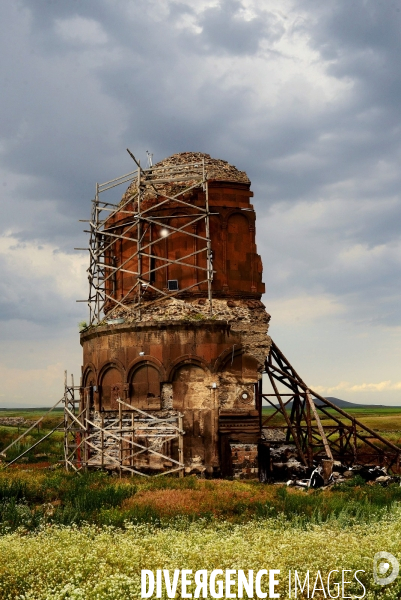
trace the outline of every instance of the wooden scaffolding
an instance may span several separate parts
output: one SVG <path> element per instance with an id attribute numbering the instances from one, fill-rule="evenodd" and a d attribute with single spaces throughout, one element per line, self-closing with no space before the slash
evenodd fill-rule
<path id="1" fill-rule="evenodd" d="M 90 413 L 88 400 L 89 390 L 67 384 L 66 378 L 64 400 L 64 458 L 66 470 L 78 471 L 99 468 L 145 476 L 159 476 L 178 472 L 179 476 L 184 476 L 183 447 L 183 415 L 179 413 L 162 415 L 150 413 L 130 405 L 118 398 L 117 402 L 119 407 L 117 414 L 111 416 L 101 412 L 96 418 Z M 174 447 L 177 451 L 177 458 L 173 458 Z M 81 396 L 77 396 L 77 391 Z"/>
<path id="2" fill-rule="evenodd" d="M 394 473 L 400 473 L 400 462 L 401 448 L 374 431 L 352 415 L 334 404 L 308 387 L 273 341 L 270 352 L 265 364 L 265 371 L 272 389 L 271 393 L 264 393 L 261 380 L 258 387 L 260 426 L 262 432 L 277 431 L 284 433 L 281 443 L 290 443 L 295 445 L 299 459 L 304 466 L 311 467 L 323 459 L 336 460 L 347 466 L 358 464 L 365 464 L 385 466 Z M 274 410 L 267 414 L 263 414 L 263 400 Z"/>

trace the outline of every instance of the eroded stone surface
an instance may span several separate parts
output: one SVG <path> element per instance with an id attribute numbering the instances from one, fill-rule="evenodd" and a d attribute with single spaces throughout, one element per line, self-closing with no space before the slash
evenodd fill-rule
<path id="1" fill-rule="evenodd" d="M 108 219 L 105 231 L 111 232 L 103 263 L 115 274 L 105 278 L 105 321 L 81 334 L 84 354 L 81 410 L 87 402 L 99 418 L 107 418 L 118 409 L 118 399 L 145 412 L 173 411 L 181 415 L 184 430 L 183 457 L 186 471 L 200 474 L 232 476 L 235 462 L 235 473 L 256 476 L 255 454 L 261 431 L 255 388 L 261 376 L 271 343 L 267 333 L 270 317 L 260 299 L 265 289 L 262 279 L 262 265 L 255 241 L 255 213 L 250 200 L 253 195 L 247 175 L 225 161 L 212 158 L 206 154 L 189 152 L 174 155 L 156 164 L 158 178 L 171 180 L 143 186 L 140 203 L 135 195 L 137 182 L 132 183 L 123 197 L 120 209 Z M 131 222 L 139 210 L 153 216 L 142 230 L 142 246 L 152 249 L 140 259 Z M 213 256 L 212 304 L 208 298 L 206 242 L 210 244 Z M 207 175 L 207 186 L 199 183 L 199 165 L 204 162 Z M 206 226 L 204 214 L 206 204 L 210 209 L 209 228 L 210 243 L 205 236 Z M 180 182 L 172 180 L 173 169 L 178 166 L 185 176 Z M 156 468 L 157 460 L 153 455 L 147 469 Z M 171 296 L 170 282 L 176 284 L 177 295 Z M 170 197 L 185 190 L 180 202 Z M 192 174 L 197 183 L 190 190 Z M 176 457 L 177 448 L 168 449 Z M 123 319 L 123 323 L 115 324 L 114 319 Z M 114 244 L 113 237 L 122 237 Z"/>
<path id="2" fill-rule="evenodd" d="M 214 181 L 220 181 L 249 184 L 250 180 L 244 171 L 239 171 L 236 167 L 221 159 L 214 159 L 208 154 L 196 152 L 184 152 L 175 154 L 155 164 L 153 167 L 158 169 L 158 177 L 163 177 L 168 178 L 172 172 L 172 167 L 180 166 L 186 163 L 201 165 L 204 159 L 208 179 Z M 148 194 L 149 197 L 155 195 L 155 189 L 160 194 L 165 194 L 171 196 L 180 191 L 180 186 L 175 183 L 165 183 L 161 184 L 155 184 L 154 189 L 149 189 Z M 127 190 L 122 199 L 122 204 L 135 195 L 138 184 L 137 180 L 134 180 Z M 199 171 L 194 169 L 189 166 L 186 171 L 186 175 L 194 174 L 194 180 L 185 182 L 186 187 L 194 183 L 199 176 Z"/>

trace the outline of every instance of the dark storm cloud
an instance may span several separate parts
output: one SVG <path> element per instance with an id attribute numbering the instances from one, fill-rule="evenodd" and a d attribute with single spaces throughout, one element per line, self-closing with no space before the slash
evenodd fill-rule
<path id="1" fill-rule="evenodd" d="M 323 57 L 331 60 L 344 59 L 348 65 L 354 63 L 355 56 L 360 57 L 365 52 L 369 57 L 376 57 L 365 66 L 364 72 L 378 64 L 379 58 L 387 56 L 392 64 L 396 59 L 392 52 L 401 50 L 401 42 L 399 34 L 401 22 L 401 11 L 398 2 L 385 2 L 381 0 L 356 0 L 352 3 L 345 0 L 338 0 L 336 4 L 324 3 L 316 4 L 311 12 L 310 7 L 310 2 L 302 0 L 296 4 L 309 13 L 309 20 L 299 21 L 299 28 L 306 27 L 312 35 L 310 39 L 311 45 L 319 49 Z"/>
<path id="2" fill-rule="evenodd" d="M 330 111 L 326 123 L 324 114 L 320 128 L 344 133 L 339 144 L 334 143 L 329 156 L 334 159 L 334 165 L 343 156 L 343 169 L 354 169 L 355 175 L 363 175 L 360 170 L 365 167 L 370 172 L 380 160 L 398 161 L 400 152 L 400 127 L 401 105 L 399 101 L 401 89 L 401 73 L 399 67 L 401 52 L 401 12 L 397 3 L 386 3 L 374 0 L 361 0 L 353 2 L 342 0 L 335 3 L 320 3 L 315 5 L 312 13 L 309 2 L 299 2 L 297 6 L 302 6 L 309 14 L 309 19 L 301 21 L 299 27 L 308 33 L 311 47 L 318 51 L 323 60 L 327 60 L 327 72 L 337 78 L 349 81 L 353 86 L 347 105 L 341 105 L 337 111 Z"/>
<path id="3" fill-rule="evenodd" d="M 315 261 L 306 262 L 301 270 L 307 285 L 317 284 L 326 291 L 342 298 L 348 304 L 351 318 L 364 318 L 389 325 L 400 324 L 398 293 L 395 289 L 395 281 L 399 280 L 401 267 L 399 224 L 401 216 L 399 159 L 400 161 L 400 102 L 401 77 L 399 66 L 401 43 L 399 34 L 401 23 L 400 9 L 397 4 L 368 1 L 352 2 L 342 1 L 335 4 L 323 2 L 315 6 L 312 14 L 310 2 L 299 3 L 309 14 L 309 18 L 299 22 L 309 35 L 310 44 L 327 62 L 327 73 L 353 84 L 346 102 L 338 103 L 332 108 L 317 117 L 315 125 L 311 124 L 310 134 L 314 137 L 304 149 L 309 155 L 316 158 L 316 164 L 300 173 L 296 167 L 284 185 L 278 172 L 271 169 L 272 180 L 280 191 L 283 199 L 300 198 L 311 201 L 327 198 L 349 199 L 350 207 L 343 203 L 344 221 L 340 226 L 329 219 L 314 231 L 312 226 L 308 232 L 319 248 L 331 243 L 331 252 L 323 252 L 327 259 L 323 268 L 314 268 Z M 336 260 L 339 252 L 358 244 L 366 247 L 366 252 L 349 264 Z M 338 189 L 334 192 L 329 188 L 336 184 Z"/>
<path id="4" fill-rule="evenodd" d="M 242 60 L 250 60 L 243 68 L 252 70 L 252 60 L 274 61 L 274 45 L 285 33 L 284 21 L 264 1 L 256 7 L 254 16 L 244 18 L 242 2 L 225 0 L 203 10 L 189 4 L 95 0 L 40 0 L 7 3 L 3 10 L 0 62 L 4 77 L 4 107 L 0 123 L 3 168 L 20 181 L 1 189 L 5 205 L 2 230 L 12 230 L 19 240 L 50 241 L 66 251 L 85 243 L 76 219 L 87 217 L 95 181 L 107 180 L 134 167 L 124 150 L 128 145 L 143 161 L 146 149 L 153 151 L 155 161 L 180 150 L 200 150 L 231 161 L 251 176 L 259 216 L 273 215 L 276 206 L 289 211 L 303 201 L 306 213 L 322 202 L 324 207 L 320 222 L 299 223 L 293 230 L 283 217 L 279 239 L 273 236 L 263 245 L 269 293 L 276 297 L 310 289 L 340 297 L 354 316 L 357 306 L 373 314 L 374 306 L 383 305 L 386 322 L 396 322 L 393 288 L 400 268 L 396 253 L 368 254 L 372 269 L 362 267 L 363 259 L 342 259 L 345 249 L 360 245 L 370 249 L 399 241 L 400 138 L 399 113 L 400 14 L 394 5 L 372 1 L 324 3 L 294 2 L 293 13 L 285 16 L 294 22 L 293 33 L 306 35 L 322 71 L 349 87 L 314 105 L 297 90 L 297 79 L 288 85 L 284 107 L 279 103 L 255 107 L 254 98 L 263 93 L 263 73 L 249 85 L 249 78 L 228 83 L 231 68 L 234 72 Z M 269 265 L 272 255 L 289 274 L 277 280 Z M 20 316 L 12 298 L 4 308 L 4 315 L 15 318 Z M 181 20 L 189 19 L 193 27 L 177 27 Z M 42 280 L 41 288 L 51 289 L 51 280 Z M 40 310 L 32 312 L 32 319 L 41 320 Z M 39 307 L 44 301 L 35 296 L 32 301 Z M 56 307 L 56 296 L 49 295 L 49 302 Z M 21 315 L 28 308 L 21 298 Z M 46 308 L 52 321 L 58 317 Z M 328 202 L 337 207 L 332 214 Z M 316 256 L 324 246 L 321 260 Z"/>
<path id="5" fill-rule="evenodd" d="M 136 10 L 132 19 L 125 18 L 122 3 L 93 2 L 40 2 L 8 9 L 13 25 L 3 38 L 4 47 L 17 47 L 20 58 L 11 81 L 3 133 L 8 141 L 3 163 L 13 171 L 31 175 L 35 180 L 26 193 L 30 199 L 49 199 L 59 203 L 59 212 L 67 214 L 91 194 L 90 185 L 104 173 L 106 178 L 107 167 L 113 154 L 123 161 L 123 155 L 116 143 L 134 140 L 140 146 L 152 145 L 159 157 L 193 146 L 205 150 L 214 145 L 217 152 L 224 152 L 224 133 L 246 108 L 249 90 L 241 89 L 227 93 L 216 76 L 194 87 L 192 64 L 182 58 L 200 51 L 207 37 L 209 46 L 213 49 L 213 28 L 218 20 L 226 20 L 223 46 L 248 51 L 253 43 L 257 47 L 261 34 L 269 28 L 257 18 L 248 21 L 238 18 L 239 3 L 227 4 L 205 12 L 199 20 L 208 35 L 200 36 L 177 32 L 172 25 L 173 13 L 168 27 L 164 21 L 151 20 L 147 3 L 130 3 Z M 56 35 L 55 22 L 76 17 L 99 20 L 110 41 L 97 51 L 106 57 L 91 66 L 91 49 L 72 44 Z M 121 54 L 116 61 L 108 57 L 117 46 Z"/>
<path id="6" fill-rule="evenodd" d="M 277 184 L 275 190 L 279 199 L 298 199 L 311 193 L 315 196 L 322 186 L 350 178 L 360 179 L 362 186 L 365 178 L 371 178 L 379 162 L 387 160 L 396 171 L 400 150 L 400 109 L 399 96 L 401 76 L 399 67 L 400 53 L 400 13 L 395 4 L 372 2 L 363 1 L 313 4 L 313 11 L 310 2 L 297 2 L 294 7 L 305 10 L 306 17 L 297 21 L 297 28 L 308 35 L 310 46 L 320 53 L 322 61 L 326 61 L 326 72 L 341 80 L 349 82 L 351 91 L 343 98 L 339 97 L 322 110 L 315 113 L 306 109 L 303 114 L 295 114 L 299 126 L 294 126 L 292 112 L 285 116 L 285 121 L 268 130 L 273 142 L 268 146 L 269 156 L 289 158 L 293 154 L 316 156 L 316 165 L 306 169 L 301 164 L 298 171 L 295 162 L 285 179 L 280 169 L 271 168 L 269 179 Z M 371 191 L 378 196 L 396 192 L 399 184 L 398 176 L 389 181 L 382 181 L 383 187 Z M 261 156 L 265 141 L 262 137 L 255 140 Z"/>
<path id="7" fill-rule="evenodd" d="M 223 50 L 233 55 L 250 54 L 256 53 L 263 38 L 274 39 L 283 35 L 283 28 L 274 14 L 265 10 L 260 11 L 258 15 L 248 20 L 244 19 L 240 12 L 243 7 L 241 1 L 223 0 L 221 3 L 205 10 L 198 23 L 202 28 L 202 43 L 213 51 Z"/>

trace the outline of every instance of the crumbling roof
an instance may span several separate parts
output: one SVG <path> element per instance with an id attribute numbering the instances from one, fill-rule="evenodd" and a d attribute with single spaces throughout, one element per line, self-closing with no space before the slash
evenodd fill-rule
<path id="1" fill-rule="evenodd" d="M 221 159 L 214 159 L 208 154 L 197 152 L 184 152 L 175 154 L 157 163 L 155 167 L 159 168 L 164 167 L 167 175 L 170 167 L 178 166 L 184 163 L 200 163 L 204 159 L 209 181 L 210 180 L 224 181 L 231 182 L 244 183 L 248 184 L 250 181 L 247 175 L 244 171 L 239 171 L 236 167 Z"/>
<path id="2" fill-rule="evenodd" d="M 244 171 L 239 171 L 236 167 L 221 159 L 214 159 L 208 154 L 197 152 L 181 152 L 173 155 L 158 162 L 154 167 L 162 170 L 158 171 L 158 175 L 167 178 L 172 174 L 172 169 L 178 166 L 188 164 L 200 164 L 204 158 L 207 175 L 209 181 L 219 181 L 250 184 L 250 180 Z M 172 183 L 163 183 L 154 186 L 146 192 L 145 197 L 155 196 L 154 187 L 160 195 L 166 194 L 171 195 L 178 192 L 182 184 Z M 134 180 L 127 189 L 122 199 L 123 202 L 135 194 L 137 185 L 136 179 Z M 191 175 L 191 167 L 187 166 L 188 172 L 185 174 Z M 191 182 L 185 181 L 185 187 L 189 186 Z"/>

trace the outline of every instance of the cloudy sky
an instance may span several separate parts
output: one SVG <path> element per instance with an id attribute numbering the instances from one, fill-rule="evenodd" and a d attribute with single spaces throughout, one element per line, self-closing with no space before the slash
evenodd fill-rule
<path id="1" fill-rule="evenodd" d="M 86 255 L 72 250 L 87 243 L 78 219 L 88 217 L 95 184 L 132 170 L 132 162 L 125 150 L 127 146 L 144 162 L 148 148 L 156 161 L 179 151 L 201 151 L 229 161 L 249 174 L 255 195 L 258 247 L 263 259 L 267 309 L 272 315 L 270 334 L 304 379 L 318 392 L 356 402 L 401 404 L 401 316 L 400 312 L 401 222 L 400 182 L 401 126 L 401 17 L 399 1 L 385 0 L 62 0 L 0 0 L 0 51 L 2 108 L 0 118 L 1 259 L 0 264 L 0 406 L 48 405 L 62 396 L 64 368 L 79 378 L 81 357 L 77 323 L 87 317 L 85 305 L 74 301 L 87 295 Z"/>

